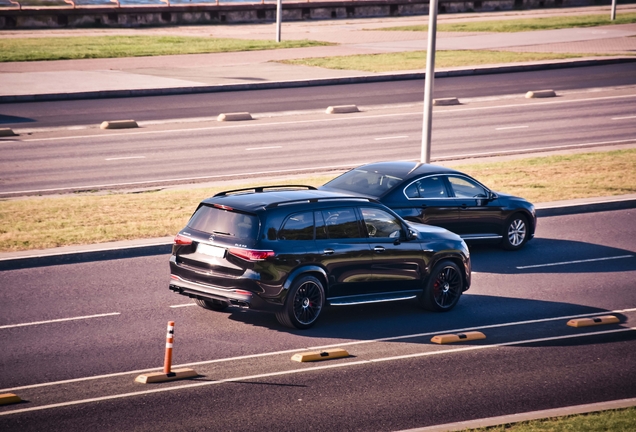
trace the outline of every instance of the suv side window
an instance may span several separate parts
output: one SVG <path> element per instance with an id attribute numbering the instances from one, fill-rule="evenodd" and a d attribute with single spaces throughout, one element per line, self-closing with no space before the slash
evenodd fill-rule
<path id="1" fill-rule="evenodd" d="M 367 207 L 363 207 L 361 210 L 362 214 L 369 237 L 376 238 L 399 238 L 401 231 L 401 225 L 397 219 L 392 215 L 385 211 L 377 208 Z"/>
<path id="2" fill-rule="evenodd" d="M 354 208 L 339 208 L 324 210 L 322 212 L 329 239 L 356 238 L 361 238 L 361 235 L 358 221 L 355 210 Z"/>
<path id="3" fill-rule="evenodd" d="M 464 177 L 448 176 L 448 179 L 453 189 L 455 196 L 459 198 L 469 198 L 486 197 L 487 195 L 486 190 L 480 185 Z"/>
<path id="4" fill-rule="evenodd" d="M 310 211 L 291 215 L 285 222 L 279 232 L 278 237 L 281 240 L 313 240 L 314 236 L 314 223 L 313 212 Z"/>

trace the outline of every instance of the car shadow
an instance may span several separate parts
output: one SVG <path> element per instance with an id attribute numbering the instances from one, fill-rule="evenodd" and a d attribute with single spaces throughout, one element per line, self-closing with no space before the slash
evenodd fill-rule
<path id="1" fill-rule="evenodd" d="M 336 340 L 358 341 L 365 340 L 391 339 L 404 335 L 429 335 L 416 338 L 396 339 L 395 342 L 417 343 L 429 344 L 431 335 L 491 326 L 485 333 L 500 333 L 505 330 L 519 333 L 519 340 L 529 340 L 539 338 L 537 331 L 529 331 L 527 326 L 538 326 L 545 330 L 547 325 L 569 334 L 584 332 L 599 327 L 576 328 L 565 325 L 571 316 L 584 315 L 610 314 L 606 309 L 553 301 L 534 300 L 476 294 L 465 294 L 454 309 L 445 313 L 437 313 L 425 311 L 414 301 L 407 301 L 340 307 L 326 307 L 315 326 L 306 330 L 289 329 L 280 325 L 272 314 L 247 310 L 229 309 L 228 318 L 245 324 L 306 338 L 323 339 L 330 340 L 330 345 Z M 532 345 L 584 345 L 589 344 L 585 337 L 552 341 L 537 342 Z M 619 319 L 620 323 L 602 326 L 603 330 L 620 327 L 627 319 L 622 313 L 611 313 Z M 624 332 L 622 337 L 636 339 L 636 332 Z M 486 341 L 475 341 L 476 344 L 489 344 L 498 342 Z M 512 325 L 526 321 L 529 323 Z"/>
<path id="2" fill-rule="evenodd" d="M 7 124 L 32 123 L 36 121 L 36 120 L 31 118 L 21 117 L 8 115 L 0 114 L 0 124 Z"/>
<path id="3" fill-rule="evenodd" d="M 526 244 L 522 250 L 512 252 L 503 250 L 497 247 L 491 247 L 483 245 L 470 246 L 472 266 L 474 272 L 502 274 L 551 273 L 577 273 L 631 271 L 636 271 L 636 254 L 632 251 L 596 244 L 577 241 L 537 238 Z"/>

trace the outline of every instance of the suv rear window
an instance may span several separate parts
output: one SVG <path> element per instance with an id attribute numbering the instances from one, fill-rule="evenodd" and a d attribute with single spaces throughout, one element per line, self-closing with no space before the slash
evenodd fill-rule
<path id="1" fill-rule="evenodd" d="M 258 218 L 254 215 L 221 209 L 203 204 L 194 214 L 188 223 L 188 227 L 198 231 L 223 235 L 231 236 L 243 239 L 256 239 L 258 234 L 259 222 Z"/>

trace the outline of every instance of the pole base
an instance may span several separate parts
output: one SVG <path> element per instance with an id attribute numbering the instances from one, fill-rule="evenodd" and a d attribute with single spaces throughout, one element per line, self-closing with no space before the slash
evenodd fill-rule
<path id="1" fill-rule="evenodd" d="M 199 376 L 193 369 L 178 369 L 170 372 L 171 373 L 158 372 L 143 374 L 138 376 L 135 380 L 135 382 L 143 384 L 157 383 L 161 382 L 165 382 L 184 379 L 191 378 Z"/>

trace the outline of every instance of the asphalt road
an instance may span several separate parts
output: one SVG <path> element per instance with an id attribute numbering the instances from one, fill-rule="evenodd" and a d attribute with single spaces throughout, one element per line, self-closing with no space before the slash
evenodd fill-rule
<path id="1" fill-rule="evenodd" d="M 424 80 L 405 81 L 300 88 L 185 95 L 67 101 L 0 104 L 0 126 L 14 128 L 56 127 L 74 125 L 97 125 L 106 120 L 134 119 L 140 121 L 201 117 L 215 117 L 222 113 L 235 112 L 267 113 L 272 112 L 323 109 L 333 105 L 354 104 L 361 106 L 423 102 Z M 541 71 L 445 78 L 435 79 L 434 98 L 456 97 L 469 98 L 515 94 L 523 94 L 530 90 L 552 89 L 560 91 L 602 87 L 606 88 L 636 84 L 636 62 L 603 66 L 558 69 Z"/>
<path id="2" fill-rule="evenodd" d="M 345 115 L 312 114 L 263 118 L 255 121 L 164 124 L 140 129 L 66 131 L 22 136 L 1 141 L 3 156 L 0 162 L 0 196 L 5 196 L 114 187 L 162 185 L 233 178 L 261 177 L 266 174 L 320 171 L 333 168 L 347 168 L 371 161 L 419 158 L 421 146 L 422 114 L 420 105 L 408 107 L 380 109 Z M 551 99 L 503 99 L 435 109 L 434 116 L 432 159 L 459 158 L 472 155 L 502 154 L 618 144 L 636 143 L 634 115 L 636 111 L 636 88 L 598 92 L 584 92 Z"/>
<path id="3" fill-rule="evenodd" d="M 0 342 L 3 348 L 0 358 L 0 393 L 13 391 L 29 402 L 0 408 L 0 430 L 191 430 L 282 431 L 315 430 L 388 431 L 558 407 L 636 397 L 636 332 L 632 328 L 636 313 L 634 274 L 636 268 L 634 209 L 543 218 L 539 221 L 537 237 L 518 253 L 486 247 L 472 247 L 473 285 L 453 311 L 443 314 L 423 312 L 414 304 L 404 302 L 328 309 L 317 325 L 306 332 L 281 328 L 272 315 L 239 309 L 217 314 L 192 305 L 188 299 L 168 292 L 167 255 L 34 268 L 0 272 Z M 162 364 L 165 327 L 168 320 L 176 321 L 174 363 L 194 368 L 202 376 L 194 380 L 154 385 L 133 384 L 135 375 Z M 291 363 L 291 355 L 311 347 L 324 349 L 329 346 L 345 347 L 352 357 L 318 363 Z M 431 345 L 431 335 L 469 328 L 485 332 L 488 339 L 455 345 Z M 564 325 L 572 316 L 606 314 L 612 310 L 622 323 L 578 329 Z M 90 317 L 66 321 L 49 321 L 75 317 Z"/>

